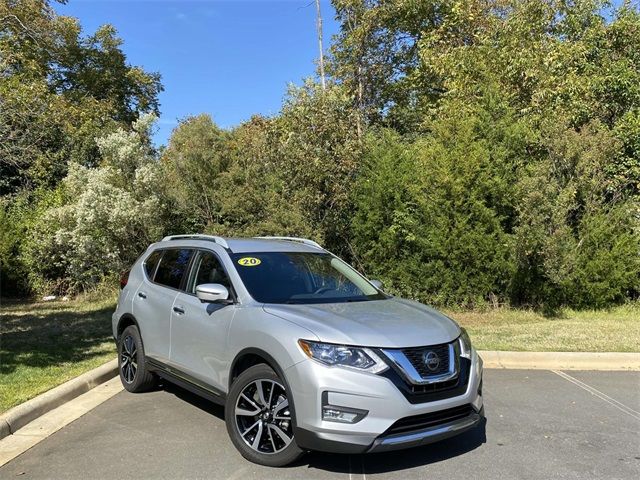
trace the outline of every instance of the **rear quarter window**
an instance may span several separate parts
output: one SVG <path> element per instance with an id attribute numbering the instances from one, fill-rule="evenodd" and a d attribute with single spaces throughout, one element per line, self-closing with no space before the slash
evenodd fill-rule
<path id="1" fill-rule="evenodd" d="M 156 268 L 160 259 L 162 255 L 162 251 L 156 250 L 148 256 L 144 263 L 144 267 L 147 277 L 151 280 L 153 280 Z"/>

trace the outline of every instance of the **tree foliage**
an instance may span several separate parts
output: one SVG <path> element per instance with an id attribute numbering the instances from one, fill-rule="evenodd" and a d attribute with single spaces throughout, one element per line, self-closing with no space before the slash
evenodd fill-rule
<path id="1" fill-rule="evenodd" d="M 461 108 L 449 112 L 432 125 L 432 135 L 409 141 L 386 131 L 381 142 L 376 136 L 371 137 L 366 170 L 360 178 L 356 198 L 358 216 L 354 219 L 355 243 L 363 261 L 396 292 L 440 304 L 458 303 L 472 305 L 505 296 L 513 273 L 513 198 L 515 194 L 516 174 L 530 132 L 505 112 L 495 120 L 487 110 L 465 110 Z"/>
<path id="2" fill-rule="evenodd" d="M 159 113 L 158 95 L 162 88 L 159 74 L 145 72 L 141 68 L 129 65 L 121 48 L 121 42 L 112 26 L 104 25 L 93 35 L 83 36 L 77 19 L 57 15 L 47 0 L 1 0 L 0 5 L 0 136 L 3 140 L 0 145 L 0 195 L 14 194 L 24 188 L 53 187 L 65 176 L 68 163 L 75 162 L 94 167 L 99 161 L 99 153 L 94 138 L 120 126 L 129 125 L 143 112 Z"/>
<path id="3" fill-rule="evenodd" d="M 232 129 L 220 129 L 206 113 L 182 119 L 163 150 L 151 146 L 148 113 L 158 112 L 159 76 L 128 65 L 113 27 L 105 26 L 85 37 L 75 19 L 57 16 L 46 0 L 0 0 L 0 165 L 2 282 L 22 291 L 75 291 L 89 288 L 126 267 L 146 244 L 168 233 L 203 232 L 234 236 L 297 235 L 317 239 L 370 275 L 383 279 L 391 292 L 433 303 L 471 307 L 487 303 L 556 308 L 560 306 L 603 307 L 637 298 L 640 293 L 640 14 L 637 4 L 627 1 L 615 8 L 599 0 L 333 0 L 340 28 L 331 48 L 326 89 L 309 80 L 289 90 L 279 114 L 266 118 L 258 115 Z"/>
<path id="4" fill-rule="evenodd" d="M 49 258 L 47 249 L 40 251 L 43 257 L 29 255 L 39 250 L 31 245 L 35 235 L 40 235 L 37 240 L 56 246 L 57 224 L 45 225 L 49 209 L 66 207 L 71 198 L 64 193 L 70 190 L 71 176 L 88 182 L 97 167 L 108 161 L 95 139 L 124 129 L 131 129 L 134 121 L 144 112 L 158 112 L 158 94 L 162 89 L 159 75 L 128 64 L 121 48 L 121 42 L 112 26 L 104 25 L 94 35 L 84 36 L 77 19 L 57 15 L 48 0 L 0 0 L 0 194 L 3 212 L 1 222 L 3 227 L 1 280 L 3 293 L 25 292 L 25 281 L 29 276 L 31 289 L 45 289 L 44 284 L 88 285 L 77 272 L 72 275 L 55 254 Z"/>
<path id="5" fill-rule="evenodd" d="M 514 304 L 600 306 L 638 295 L 640 241 L 638 235 L 638 108 L 640 17 L 637 7 L 628 2 L 604 16 L 605 3 L 598 1 L 532 0 L 368 1 L 335 1 L 343 28 L 333 50 L 333 72 L 371 124 L 391 126 L 406 137 L 380 143 L 368 154 L 373 166 L 360 178 L 361 190 L 357 197 L 356 242 L 367 267 L 390 281 L 398 291 L 438 302 L 453 303 L 495 298 Z M 411 147 L 409 175 L 393 188 L 382 180 L 376 169 L 392 172 L 390 152 Z M 388 205 L 375 199 L 390 195 L 378 188 L 405 192 Z M 437 216 L 425 215 L 431 207 Z M 446 200 L 455 191 L 455 200 Z"/>
<path id="6" fill-rule="evenodd" d="M 273 119 L 256 117 L 228 132 L 221 131 L 207 115 L 184 120 L 173 133 L 168 148 L 163 152 L 162 160 L 173 197 L 180 207 L 186 224 L 192 227 L 235 235 L 280 234 L 287 232 L 340 243 L 345 241 L 349 227 L 350 189 L 356 174 L 360 145 L 353 127 L 353 112 L 348 98 L 337 87 L 322 91 L 315 85 L 308 84 L 290 91 L 281 114 Z"/>
<path id="7" fill-rule="evenodd" d="M 119 130 L 98 140 L 98 146 L 104 161 L 100 167 L 93 168 L 72 164 L 67 175 L 54 193 L 59 200 L 48 206 L 30 227 L 32 234 L 23 244 L 23 256 L 33 285 L 40 290 L 77 292 L 98 284 L 103 278 L 126 270 L 142 251 L 163 233 L 166 215 L 166 205 L 156 189 L 161 179 L 159 165 L 149 148 L 149 129 L 154 116 L 146 115 L 134 123 L 132 131 Z"/>

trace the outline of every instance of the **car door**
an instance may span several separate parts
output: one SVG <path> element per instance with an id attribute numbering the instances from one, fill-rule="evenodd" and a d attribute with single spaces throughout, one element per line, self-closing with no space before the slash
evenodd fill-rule
<path id="1" fill-rule="evenodd" d="M 170 360 L 173 367 L 190 376 L 191 380 L 223 392 L 228 390 L 221 380 L 221 372 L 228 370 L 229 362 L 227 355 L 227 334 L 236 310 L 235 304 L 212 303 L 203 303 L 195 296 L 195 289 L 197 285 L 208 283 L 222 284 L 230 290 L 231 298 L 235 298 L 234 290 L 228 276 L 217 255 L 210 250 L 200 250 L 195 254 L 185 292 L 179 293 L 175 301 L 171 325 L 171 347 Z"/>
<path id="2" fill-rule="evenodd" d="M 170 327 L 172 316 L 172 307 L 180 289 L 186 280 L 186 274 L 191 257 L 194 253 L 193 249 L 177 248 L 155 250 L 144 262 L 145 273 L 144 278 L 134 295 L 133 306 L 133 312 L 141 331 L 145 355 L 163 363 L 169 363 L 170 341 Z M 157 266 L 151 267 L 157 260 Z"/>

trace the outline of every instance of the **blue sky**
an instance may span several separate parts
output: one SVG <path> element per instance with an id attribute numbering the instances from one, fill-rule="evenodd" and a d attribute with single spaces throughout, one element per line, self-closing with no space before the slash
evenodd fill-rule
<path id="1" fill-rule="evenodd" d="M 303 78 L 315 75 L 318 49 L 315 25 L 315 4 L 313 0 L 236 0 L 232 1 L 210 0 L 189 1 L 167 0 L 69 0 L 68 5 L 55 5 L 58 13 L 79 18 L 85 34 L 93 33 L 101 24 L 109 23 L 115 26 L 124 42 L 123 48 L 131 64 L 142 66 L 147 70 L 160 72 L 165 90 L 160 96 L 161 116 L 155 138 L 156 144 L 165 144 L 178 119 L 203 112 L 209 113 L 220 126 L 227 128 L 238 124 L 256 113 L 271 115 L 278 113 L 289 83 L 300 83 Z M 322 0 L 321 5 L 324 25 L 325 51 L 338 27 L 329 0 Z"/>

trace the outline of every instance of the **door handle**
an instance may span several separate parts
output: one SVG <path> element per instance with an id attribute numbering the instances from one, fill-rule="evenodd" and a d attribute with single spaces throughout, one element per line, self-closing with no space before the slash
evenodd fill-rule
<path id="1" fill-rule="evenodd" d="M 138 296 L 143 299 L 146 299 L 147 297 L 146 293 L 144 292 L 138 292 Z"/>
<path id="2" fill-rule="evenodd" d="M 174 306 L 173 309 L 174 312 L 180 315 L 184 314 L 185 312 L 184 308 L 181 306 Z"/>

